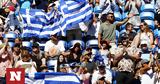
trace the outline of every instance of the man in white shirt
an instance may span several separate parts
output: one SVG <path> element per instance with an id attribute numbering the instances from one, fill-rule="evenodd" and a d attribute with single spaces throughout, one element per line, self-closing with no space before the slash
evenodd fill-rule
<path id="1" fill-rule="evenodd" d="M 50 57 L 53 58 L 57 57 L 59 55 L 64 51 L 65 51 L 65 49 L 63 45 L 58 45 L 58 39 L 56 34 L 52 34 L 54 35 L 51 35 L 50 40 L 46 42 L 44 50 L 45 52 L 45 57 L 48 58 Z"/>
<path id="2" fill-rule="evenodd" d="M 98 67 L 99 69 L 99 70 L 94 72 L 92 76 L 92 84 L 111 84 L 112 82 L 112 74 L 110 70 L 106 69 L 105 68 L 105 64 L 103 63 L 104 64 L 100 63 Z"/>

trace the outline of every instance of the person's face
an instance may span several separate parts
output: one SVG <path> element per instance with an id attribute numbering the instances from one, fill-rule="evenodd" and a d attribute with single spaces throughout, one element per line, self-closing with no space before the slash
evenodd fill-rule
<path id="1" fill-rule="evenodd" d="M 142 24 L 141 22 L 140 27 L 141 31 L 144 31 L 146 27 L 143 22 Z"/>
<path id="2" fill-rule="evenodd" d="M 19 47 L 15 47 L 13 48 L 15 52 L 19 52 L 20 50 L 20 48 Z"/>
<path id="3" fill-rule="evenodd" d="M 107 20 L 112 23 L 114 22 L 114 15 L 113 14 L 109 14 L 107 17 Z"/>
<path id="4" fill-rule="evenodd" d="M 67 73 L 67 69 L 65 68 L 61 68 L 60 71 L 61 72 Z"/>
<path id="5" fill-rule="evenodd" d="M 158 27 L 158 21 L 156 20 L 154 20 L 154 23 L 155 27 Z"/>
<path id="6" fill-rule="evenodd" d="M 26 56 L 22 58 L 23 63 L 24 62 L 28 62 L 30 59 L 30 57 L 28 56 Z"/>
<path id="7" fill-rule="evenodd" d="M 102 46 L 105 50 L 107 48 L 107 44 L 105 43 L 103 43 Z"/>
<path id="8" fill-rule="evenodd" d="M 63 62 L 64 58 L 63 55 L 60 55 L 59 60 L 59 62 Z"/>
<path id="9" fill-rule="evenodd" d="M 128 25 L 127 28 L 128 31 L 132 31 L 133 26 L 132 25 Z"/>
<path id="10" fill-rule="evenodd" d="M 105 67 L 99 67 L 99 72 L 102 74 L 106 73 L 105 72 Z"/>
<path id="11" fill-rule="evenodd" d="M 74 51 L 77 52 L 81 49 L 79 47 L 75 47 Z"/>
<path id="12" fill-rule="evenodd" d="M 34 53 L 38 53 L 39 52 L 39 48 L 37 47 L 33 47 L 32 49 Z"/>
<path id="13" fill-rule="evenodd" d="M 53 35 L 51 35 L 51 40 L 54 41 L 58 41 L 57 36 Z"/>
<path id="14" fill-rule="evenodd" d="M 20 39 L 15 39 L 15 43 L 17 44 L 21 44 L 21 43 Z"/>

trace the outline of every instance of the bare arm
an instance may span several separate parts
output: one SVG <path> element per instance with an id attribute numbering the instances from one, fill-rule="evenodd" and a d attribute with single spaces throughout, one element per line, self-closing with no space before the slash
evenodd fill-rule
<path id="1" fill-rule="evenodd" d="M 136 8 L 139 9 L 140 9 L 142 3 L 141 0 L 135 0 L 136 4 Z"/>
<path id="2" fill-rule="evenodd" d="M 102 38 L 101 33 L 98 33 L 98 47 L 101 48 L 101 43 L 100 45 L 101 40 L 101 36 Z"/>
<path id="3" fill-rule="evenodd" d="M 116 22 L 116 26 L 120 26 L 126 23 L 130 18 L 134 16 L 134 14 L 129 14 L 127 18 L 124 19 L 124 20 L 117 23 Z"/>
<path id="4" fill-rule="evenodd" d="M 150 38 L 149 36 L 150 40 L 150 43 L 152 46 L 153 42 L 154 39 L 153 38 L 153 33 L 150 33 Z"/>

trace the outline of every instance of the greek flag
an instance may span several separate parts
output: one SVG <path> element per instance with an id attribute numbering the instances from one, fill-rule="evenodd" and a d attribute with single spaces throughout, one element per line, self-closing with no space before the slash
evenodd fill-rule
<path id="1" fill-rule="evenodd" d="M 59 24 L 60 20 L 59 22 L 60 18 L 60 16 L 57 11 L 53 9 L 51 12 L 47 13 L 44 12 L 44 11 L 37 9 L 22 9 L 21 8 L 20 13 L 22 17 L 23 28 L 23 32 L 22 36 L 25 37 L 39 37 L 43 38 L 44 36 L 44 38 L 50 36 L 48 35 L 56 33 L 60 31 L 59 27 L 60 23 Z"/>
<path id="2" fill-rule="evenodd" d="M 84 22 L 90 20 L 91 20 L 92 16 L 92 12 L 91 7 L 87 1 L 85 0 L 60 0 L 60 3 L 59 8 L 58 8 L 62 15 L 62 19 L 63 17 L 61 24 L 61 30 L 66 30 L 70 28 L 74 25 L 81 23 L 79 22 Z"/>
<path id="3" fill-rule="evenodd" d="M 23 28 L 23 32 L 22 36 L 25 37 L 33 37 L 48 38 L 50 34 L 52 34 L 60 32 L 60 31 L 65 32 L 65 30 L 66 30 L 77 24 L 90 20 L 92 17 L 92 12 L 91 7 L 87 1 L 85 0 L 60 0 L 59 3 L 58 10 L 54 10 L 54 8 L 51 12 L 47 13 L 43 12 L 42 10 L 36 9 L 22 9 L 21 8 L 20 13 L 22 17 L 22 22 L 24 26 Z"/>
<path id="4" fill-rule="evenodd" d="M 58 73 L 52 72 L 44 72 L 46 73 L 42 72 L 38 72 L 40 73 L 28 74 L 27 73 L 25 80 L 25 84 L 80 84 L 80 80 L 79 79 L 75 74 L 68 73 L 64 73 L 56 72 Z"/>

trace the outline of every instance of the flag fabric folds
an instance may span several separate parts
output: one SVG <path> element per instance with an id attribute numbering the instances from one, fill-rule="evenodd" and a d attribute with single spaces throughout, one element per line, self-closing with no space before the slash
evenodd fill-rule
<path id="1" fill-rule="evenodd" d="M 20 13 L 22 17 L 22 22 L 24 26 L 23 27 L 23 32 L 22 36 L 25 37 L 36 37 L 45 38 L 49 37 L 50 34 L 59 33 L 57 32 L 68 30 L 66 29 L 72 28 L 72 26 L 80 23 L 83 22 L 90 20 L 92 17 L 92 12 L 91 7 L 87 1 L 85 0 L 60 0 L 59 3 L 58 10 L 53 9 L 51 12 L 47 13 L 43 12 L 42 10 L 36 9 L 22 9 L 21 8 Z"/>
<path id="2" fill-rule="evenodd" d="M 43 12 L 42 10 L 36 9 L 22 9 L 21 8 L 20 13 L 22 17 L 22 22 L 24 26 L 23 28 L 23 32 L 22 36 L 25 37 L 48 37 L 49 35 L 60 31 L 59 28 L 59 19 L 61 19 L 56 17 L 59 17 L 58 12 L 55 11 L 57 10 L 52 10 L 51 12 L 47 13 Z"/>
<path id="3" fill-rule="evenodd" d="M 85 0 L 60 0 L 59 10 L 61 13 L 63 18 L 61 24 L 61 30 L 66 30 L 70 28 L 74 25 L 81 23 L 79 22 L 84 22 L 90 20 L 92 17 L 92 11 L 91 7 L 87 1 Z"/>
<path id="4" fill-rule="evenodd" d="M 28 74 L 26 75 L 25 80 L 25 84 L 80 84 L 80 80 L 79 79 L 75 74 L 68 73 L 64 73 L 56 72 L 58 73 L 52 72 L 44 72 L 46 73 L 42 72 L 38 72 L 40 73 Z"/>

